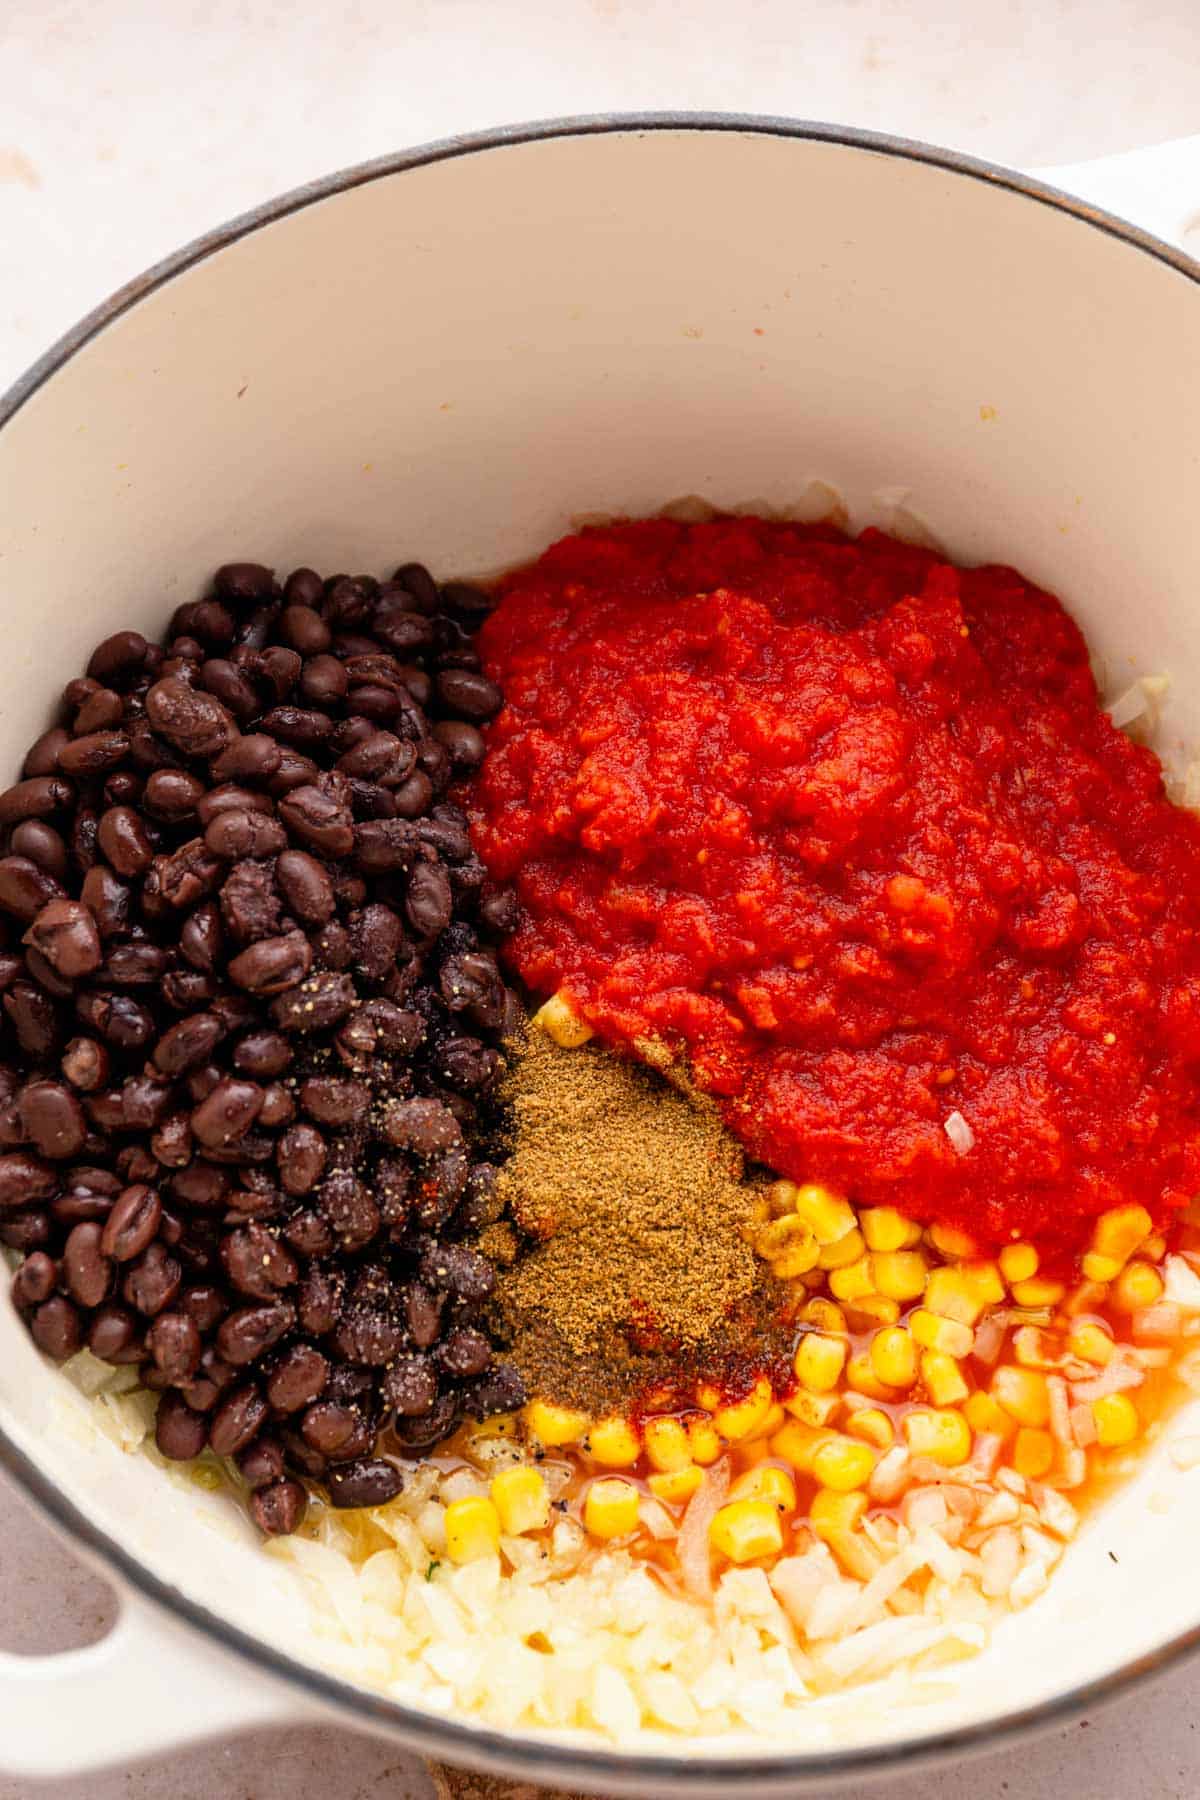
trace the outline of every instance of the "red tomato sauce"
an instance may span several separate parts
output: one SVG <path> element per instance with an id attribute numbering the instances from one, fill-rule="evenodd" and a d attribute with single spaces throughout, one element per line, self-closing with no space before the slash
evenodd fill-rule
<path id="1" fill-rule="evenodd" d="M 478 849 L 494 877 L 515 881 L 523 914 L 510 951 L 515 970 L 539 996 L 563 988 L 606 1043 L 636 1053 L 653 1039 L 685 1058 L 753 1156 L 796 1180 L 829 1182 L 857 1201 L 959 1226 L 990 1247 L 1020 1236 L 1065 1253 L 1087 1239 L 1089 1218 L 1112 1205 L 1140 1200 L 1161 1224 L 1200 1187 L 1200 821 L 1167 801 L 1157 758 L 1115 730 L 1101 709 L 1082 636 L 1057 600 L 1006 567 L 962 568 L 871 529 L 852 539 L 833 528 L 729 518 L 695 526 L 655 520 L 583 531 L 508 578 L 480 641 L 487 671 L 506 692 L 469 805 Z M 975 1140 L 958 1149 L 944 1126 L 957 1112 Z"/>

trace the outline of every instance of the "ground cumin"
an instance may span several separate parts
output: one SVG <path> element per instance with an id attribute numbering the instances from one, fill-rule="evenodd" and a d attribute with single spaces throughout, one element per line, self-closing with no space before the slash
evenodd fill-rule
<path id="1" fill-rule="evenodd" d="M 571 1403 L 594 1405 L 626 1398 L 677 1373 L 755 1351 L 761 1364 L 769 1350 L 769 1325 L 779 1309 L 778 1290 L 742 1233 L 759 1185 L 746 1177 L 741 1150 L 709 1104 L 678 1091 L 653 1072 L 593 1045 L 565 1050 L 532 1028 L 512 1052 L 503 1094 L 512 1116 L 512 1151 L 499 1183 L 513 1233 L 510 1266 L 500 1271 L 496 1300 L 499 1327 L 533 1391 Z"/>

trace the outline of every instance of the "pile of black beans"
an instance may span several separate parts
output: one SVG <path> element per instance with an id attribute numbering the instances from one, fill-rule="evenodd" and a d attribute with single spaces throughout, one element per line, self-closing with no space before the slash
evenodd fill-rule
<path id="1" fill-rule="evenodd" d="M 524 1397 L 517 1372 L 496 1360 L 479 1322 L 494 1270 L 469 1242 L 494 1217 L 499 1122 L 489 1095 L 517 1003 L 499 973 L 495 945 L 516 920 L 513 895 L 490 884 L 449 791 L 483 759 L 482 725 L 501 703 L 471 644 L 489 597 L 460 583 L 438 587 L 422 565 L 404 565 L 389 582 L 295 570 L 280 589 L 267 567 L 236 562 L 218 570 L 210 597 L 179 607 L 165 647 L 126 629 L 101 642 L 0 803 L 0 1242 L 22 1255 L 11 1290 L 38 1346 L 60 1360 L 84 1347 L 160 1391 L 156 1444 L 172 1460 L 211 1451 L 236 1460 L 265 1533 L 292 1531 L 304 1516 L 307 1476 L 339 1506 L 379 1505 L 401 1490 L 404 1464 L 472 1418 L 517 1406 Z"/>

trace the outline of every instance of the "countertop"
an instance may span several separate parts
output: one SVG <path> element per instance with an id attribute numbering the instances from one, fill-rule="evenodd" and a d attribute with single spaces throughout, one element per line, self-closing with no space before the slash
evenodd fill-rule
<path id="1" fill-rule="evenodd" d="M 788 114 L 851 123 L 933 140 L 1024 167 L 1072 161 L 1200 131 L 1200 14 L 1193 0 L 778 0 L 382 0 L 300 7 L 277 0 L 92 0 L 0 0 L 0 389 L 109 290 L 202 230 L 276 192 L 337 167 L 438 136 L 518 119 L 610 109 L 701 108 Z M 331 1728 L 253 1734 L 108 1775 L 39 1786 L 0 1777 L 0 1800 L 374 1800 L 427 1800 L 434 1790 L 419 1763 L 388 1745 Z M 1200 1745 L 1195 1720 L 1200 1679 L 1193 1664 L 1154 1682 L 1086 1719 L 969 1766 L 974 1800 L 1190 1800 L 1200 1792 Z M 114 1616 L 110 1592 L 65 1549 L 16 1494 L 0 1483 L 0 1648 L 40 1653 L 96 1640 Z M 859 1800 L 928 1800 L 962 1791 L 964 1766 L 857 1785 Z"/>

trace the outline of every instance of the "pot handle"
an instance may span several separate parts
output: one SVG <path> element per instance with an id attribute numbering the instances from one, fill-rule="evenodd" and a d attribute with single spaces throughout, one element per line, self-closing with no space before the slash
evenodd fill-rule
<path id="1" fill-rule="evenodd" d="M 1094 160 L 1031 171 L 1041 180 L 1126 219 L 1171 244 L 1189 250 L 1194 255 L 1200 252 L 1200 135 Z"/>
<path id="2" fill-rule="evenodd" d="M 86 1648 L 53 1655 L 0 1655 L 0 1768 L 14 1775 L 43 1778 L 76 1775 L 120 1763 L 134 1762 L 218 1734 L 223 1736 L 256 1726 L 299 1722 L 300 1708 L 283 1688 L 235 1664 L 161 1612 L 125 1594 L 117 1623 L 105 1639 Z"/>

